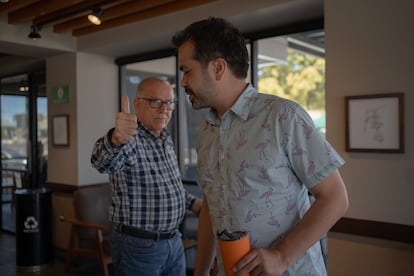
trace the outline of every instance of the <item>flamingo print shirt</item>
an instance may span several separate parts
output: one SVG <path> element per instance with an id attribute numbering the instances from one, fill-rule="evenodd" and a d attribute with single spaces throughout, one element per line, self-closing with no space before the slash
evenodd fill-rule
<path id="1" fill-rule="evenodd" d="M 308 189 L 314 186 L 342 165 L 344 161 L 322 135 L 316 130 L 312 120 L 306 111 L 297 104 L 289 100 L 259 93 L 253 86 L 248 85 L 231 109 L 226 112 L 220 121 L 217 117 L 215 111 L 211 110 L 207 120 L 201 124 L 198 131 L 197 144 L 198 164 L 197 181 L 208 203 L 214 233 L 225 230 L 232 231 L 243 229 L 249 233 L 251 247 L 267 247 L 274 242 L 280 241 L 301 219 L 310 206 Z M 316 243 L 286 271 L 284 275 L 326 275 L 325 267 L 319 243 Z"/>

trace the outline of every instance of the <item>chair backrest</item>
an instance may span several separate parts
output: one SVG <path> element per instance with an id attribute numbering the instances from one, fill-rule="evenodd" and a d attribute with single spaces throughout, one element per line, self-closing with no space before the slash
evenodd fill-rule
<path id="1" fill-rule="evenodd" d="M 108 218 L 108 209 L 111 203 L 112 193 L 111 187 L 109 183 L 106 184 L 102 184 L 80 188 L 74 192 L 74 201 L 73 201 L 76 218 L 83 221 L 91 223 L 104 225 L 109 228 L 104 233 L 110 233 L 110 224 Z M 80 238 L 84 239 L 89 238 L 94 238 L 95 233 L 92 231 L 82 231 L 79 234 Z"/>

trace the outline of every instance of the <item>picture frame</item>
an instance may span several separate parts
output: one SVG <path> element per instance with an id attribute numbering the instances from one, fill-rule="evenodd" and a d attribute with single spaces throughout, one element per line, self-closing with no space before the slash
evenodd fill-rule
<path id="1" fill-rule="evenodd" d="M 52 116 L 52 142 L 53 146 L 59 146 L 68 147 L 69 145 L 69 115 L 54 115 L 56 116 Z"/>
<path id="2" fill-rule="evenodd" d="M 346 152 L 352 152 L 389 153 L 404 153 L 404 93 L 387 93 L 385 94 L 362 95 L 354 96 L 345 96 L 346 124 Z"/>

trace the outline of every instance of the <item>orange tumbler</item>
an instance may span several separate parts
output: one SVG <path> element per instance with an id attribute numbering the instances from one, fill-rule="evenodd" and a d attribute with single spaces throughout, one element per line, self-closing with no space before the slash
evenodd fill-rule
<path id="1" fill-rule="evenodd" d="M 248 233 L 245 231 L 239 231 L 229 232 L 225 230 L 220 233 L 217 233 L 218 242 L 220 250 L 222 260 L 226 276 L 230 276 L 234 275 L 232 269 L 235 264 L 244 256 L 250 251 L 250 245 Z M 248 272 L 247 276 L 251 275 Z"/>

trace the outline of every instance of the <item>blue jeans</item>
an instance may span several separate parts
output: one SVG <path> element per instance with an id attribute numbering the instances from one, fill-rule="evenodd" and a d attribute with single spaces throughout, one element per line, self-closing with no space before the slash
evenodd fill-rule
<path id="1" fill-rule="evenodd" d="M 173 238 L 169 239 L 155 241 L 150 239 L 145 239 L 139 238 L 113 231 L 112 236 L 112 246 L 111 251 L 115 276 L 186 276 L 186 265 L 184 251 L 180 233 L 176 234 Z"/>

